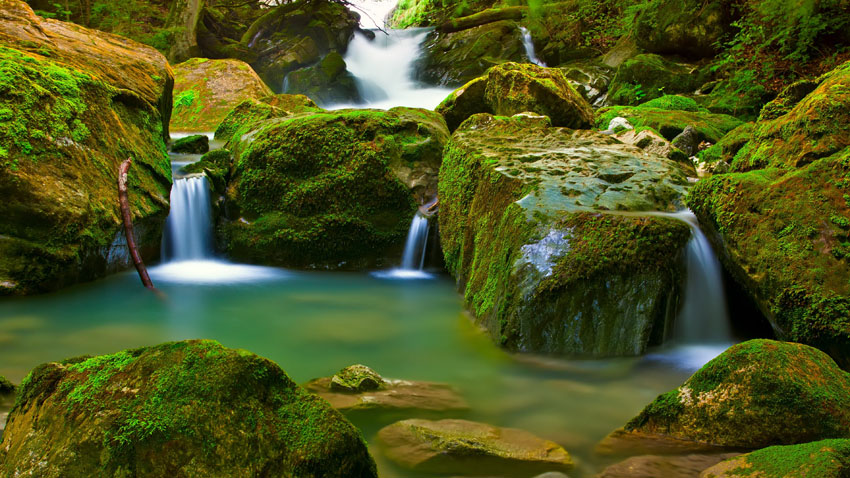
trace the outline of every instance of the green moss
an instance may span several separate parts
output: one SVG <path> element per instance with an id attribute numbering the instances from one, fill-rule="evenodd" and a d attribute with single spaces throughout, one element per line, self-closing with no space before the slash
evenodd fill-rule
<path id="1" fill-rule="evenodd" d="M 732 130 L 743 123 L 739 120 L 730 116 L 713 114 L 702 111 L 669 110 L 652 107 L 652 102 L 648 102 L 642 105 L 635 107 L 618 106 L 603 108 L 598 111 L 596 122 L 598 128 L 606 129 L 614 117 L 625 117 L 636 129 L 649 128 L 669 140 L 681 133 L 688 126 L 692 126 L 696 129 L 700 139 L 715 143 Z"/>
<path id="2" fill-rule="evenodd" d="M 609 86 L 608 103 L 618 105 L 635 105 L 667 95 L 679 93 L 689 93 L 695 90 L 704 82 L 705 78 L 698 72 L 693 72 L 688 68 L 668 60 L 658 55 L 648 54 L 641 54 L 625 61 L 618 69 Z"/>
<path id="3" fill-rule="evenodd" d="M 671 111 L 707 112 L 707 110 L 699 105 L 694 99 L 676 95 L 667 95 L 651 100 L 641 104 L 640 107 L 647 108 L 653 108 Z"/>
<path id="4" fill-rule="evenodd" d="M 782 478 L 794 476 L 806 476 L 826 478 L 842 478 L 850 467 L 850 440 L 832 439 L 791 446 L 774 446 L 762 449 L 731 460 L 738 466 L 726 472 L 737 477 L 744 477 L 749 476 L 767 478 Z"/>

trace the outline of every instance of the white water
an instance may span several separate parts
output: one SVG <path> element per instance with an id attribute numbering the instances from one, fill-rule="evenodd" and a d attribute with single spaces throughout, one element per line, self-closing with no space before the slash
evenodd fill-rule
<path id="1" fill-rule="evenodd" d="M 429 231 L 430 227 L 428 219 L 419 212 L 413 218 L 407 237 L 402 259 L 401 267 L 387 271 L 381 271 L 373 273 L 376 277 L 393 279 L 421 279 L 432 278 L 432 275 L 424 272 L 424 265 L 426 256 Z"/>
<path id="2" fill-rule="evenodd" d="M 171 193 L 171 207 L 166 226 L 166 232 L 163 243 L 163 261 L 177 261 L 196 260 L 212 256 L 212 238 L 211 215 L 209 189 L 207 178 L 202 175 L 175 179 Z"/>
<path id="3" fill-rule="evenodd" d="M 522 33 L 523 39 L 523 44 L 526 51 L 526 55 L 530 62 L 542 67 L 548 66 L 536 56 L 535 48 L 533 42 L 531 35 L 528 29 L 524 27 L 520 27 Z"/>
<path id="4" fill-rule="evenodd" d="M 386 22 L 390 14 L 397 4 L 397 0 L 349 0 L 349 8 L 360 16 L 360 27 L 364 29 L 386 29 Z"/>
<path id="5" fill-rule="evenodd" d="M 327 109 L 336 109 L 358 107 L 385 109 L 400 106 L 434 109 L 453 90 L 440 87 L 426 87 L 413 79 L 415 62 L 421 55 L 421 45 L 428 33 L 428 29 L 407 29 L 401 30 L 375 31 L 376 37 L 373 41 L 360 33 L 356 33 L 344 58 L 349 72 L 355 77 L 359 93 L 364 100 L 364 104 L 342 104 L 332 105 Z"/>

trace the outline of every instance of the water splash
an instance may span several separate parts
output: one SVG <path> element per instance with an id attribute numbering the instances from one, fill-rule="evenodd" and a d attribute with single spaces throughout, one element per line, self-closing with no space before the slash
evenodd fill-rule
<path id="1" fill-rule="evenodd" d="M 380 278 L 399 279 L 423 279 L 432 278 L 432 275 L 424 272 L 424 264 L 426 256 L 430 225 L 427 217 L 418 212 L 413 219 L 408 234 L 403 254 L 401 267 L 387 271 L 381 271 L 373 273 L 373 275 Z"/>
<path id="2" fill-rule="evenodd" d="M 520 27 L 523 39 L 523 43 L 526 53 L 528 60 L 532 63 L 542 67 L 548 66 L 541 60 L 536 56 L 535 48 L 533 42 L 531 34 L 526 27 Z"/>

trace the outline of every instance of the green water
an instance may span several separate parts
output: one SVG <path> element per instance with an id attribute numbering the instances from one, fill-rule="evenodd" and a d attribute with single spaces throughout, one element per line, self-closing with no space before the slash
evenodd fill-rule
<path id="1" fill-rule="evenodd" d="M 379 279 L 368 274 L 294 272 L 268 268 L 249 269 L 245 281 L 222 284 L 170 283 L 163 280 L 176 272 L 154 268 L 151 275 L 168 297 L 163 302 L 141 287 L 135 274 L 126 273 L 48 295 L 0 300 L 0 373 L 17 383 L 39 363 L 85 354 L 100 354 L 172 340 L 211 337 L 230 347 L 243 348 L 272 359 L 299 382 L 330 374 L 352 363 L 365 363 L 386 377 L 447 382 L 457 387 L 473 408 L 464 418 L 527 430 L 561 444 L 581 463 L 571 477 L 592 476 L 613 459 L 593 455 L 592 447 L 611 430 L 622 425 L 659 394 L 680 384 L 690 373 L 660 359 L 622 359 L 599 361 L 574 361 L 511 355 L 494 346 L 464 313 L 461 301 L 449 277 L 412 281 Z M 421 476 L 393 467 L 372 447 L 383 478 Z M 384 421 L 357 417 L 356 422 L 371 443 Z M 226 269 L 216 273 L 235 282 L 244 271 Z"/>

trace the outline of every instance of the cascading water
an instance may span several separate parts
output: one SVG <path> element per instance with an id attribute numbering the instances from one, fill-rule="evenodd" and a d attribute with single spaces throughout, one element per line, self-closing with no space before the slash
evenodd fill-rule
<path id="1" fill-rule="evenodd" d="M 405 270 L 423 270 L 429 229 L 429 223 L 428 219 L 418 212 L 413 219 L 409 230 L 403 255 L 402 264 L 401 268 Z"/>
<path id="2" fill-rule="evenodd" d="M 164 261 L 180 261 L 206 259 L 212 257 L 212 235 L 210 202 L 208 181 L 205 176 L 201 175 L 175 179 L 172 188 L 170 213 L 167 220 L 162 253 Z"/>
<path id="3" fill-rule="evenodd" d="M 521 32 L 523 37 L 523 43 L 526 53 L 526 55 L 530 62 L 542 67 L 546 67 L 547 65 L 539 59 L 536 55 L 535 49 L 531 35 L 528 29 L 524 27 L 520 27 Z"/>

